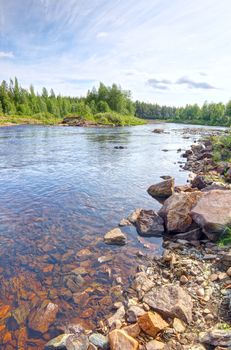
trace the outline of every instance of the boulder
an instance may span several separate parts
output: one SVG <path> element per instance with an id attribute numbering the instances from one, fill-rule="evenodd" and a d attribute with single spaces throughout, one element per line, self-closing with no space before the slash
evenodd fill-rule
<path id="1" fill-rule="evenodd" d="M 217 240 L 222 232 L 224 231 L 225 227 L 231 225 L 231 191 L 217 190 L 213 190 L 208 192 L 204 192 L 203 195 L 191 211 L 190 214 L 192 218 L 197 225 L 201 227 L 203 231 L 209 239 L 213 240 Z"/>
<path id="2" fill-rule="evenodd" d="M 231 346 L 231 330 L 225 330 L 217 329 L 216 327 L 211 329 L 207 332 L 201 333 L 199 337 L 201 343 L 210 344 L 208 345 L 217 346 L 222 346 L 230 348 Z"/>
<path id="3" fill-rule="evenodd" d="M 147 191 L 149 195 L 150 195 L 155 198 L 156 197 L 163 198 L 167 198 L 173 194 L 174 192 L 174 178 L 171 178 L 150 186 Z"/>
<path id="4" fill-rule="evenodd" d="M 116 330 L 118 329 L 114 330 L 109 333 L 109 337 L 110 349 L 113 350 L 138 350 L 139 346 L 139 345 L 138 341 L 133 338 L 127 334 L 127 333 L 122 330 Z"/>
<path id="5" fill-rule="evenodd" d="M 147 236 L 159 236 L 163 234 L 164 232 L 164 221 L 155 211 L 151 210 L 141 210 L 139 215 L 135 224 L 137 230 L 140 235 Z"/>
<path id="6" fill-rule="evenodd" d="M 104 237 L 104 242 L 107 244 L 122 245 L 126 244 L 126 237 L 124 233 L 118 228 L 116 228 L 106 233 Z"/>
<path id="7" fill-rule="evenodd" d="M 145 294 L 143 301 L 156 311 L 163 315 L 165 317 L 169 317 L 173 318 L 176 317 L 180 319 L 189 324 L 192 320 L 192 313 L 193 303 L 191 298 L 189 294 L 181 287 L 170 284 L 168 285 L 164 285 L 159 287 L 155 287 Z"/>
<path id="8" fill-rule="evenodd" d="M 46 333 L 48 330 L 50 325 L 55 321 L 57 312 L 58 312 L 58 305 L 55 304 L 49 301 L 45 300 L 38 308 L 33 309 L 29 316 L 29 323 L 28 321 L 29 328 L 42 333 Z"/>
<path id="9" fill-rule="evenodd" d="M 169 233 L 180 233 L 185 232 L 189 229 L 192 224 L 192 218 L 190 214 L 191 210 L 202 196 L 203 194 L 198 191 L 193 192 L 187 192 L 175 193 L 165 201 L 163 206 L 158 213 L 164 220 L 166 228 Z"/>
<path id="10" fill-rule="evenodd" d="M 161 330 L 163 330 L 168 327 L 168 323 L 163 320 L 163 319 L 158 313 L 154 312 L 146 312 L 146 313 L 138 318 L 138 324 L 143 331 L 147 334 L 153 337 L 157 337 L 156 336 Z"/>

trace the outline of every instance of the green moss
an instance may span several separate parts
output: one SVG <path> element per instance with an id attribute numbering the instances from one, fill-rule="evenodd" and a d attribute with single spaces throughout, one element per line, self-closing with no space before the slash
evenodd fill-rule
<path id="1" fill-rule="evenodd" d="M 218 242 L 218 245 L 222 247 L 224 246 L 231 245 L 231 227 L 226 227 Z"/>

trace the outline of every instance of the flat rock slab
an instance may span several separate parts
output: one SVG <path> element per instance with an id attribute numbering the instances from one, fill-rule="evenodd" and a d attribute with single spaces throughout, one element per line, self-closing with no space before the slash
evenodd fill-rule
<path id="1" fill-rule="evenodd" d="M 189 324 L 191 323 L 192 319 L 192 313 L 193 303 L 190 295 L 181 287 L 170 284 L 166 285 L 152 288 L 148 293 L 146 293 L 142 301 L 147 304 L 156 311 L 165 317 L 169 317 L 173 318 L 176 317 L 184 321 Z"/>
<path id="2" fill-rule="evenodd" d="M 126 243 L 126 235 L 118 228 L 116 228 L 106 233 L 104 237 L 104 241 L 106 244 L 121 245 L 125 245 Z"/>
<path id="3" fill-rule="evenodd" d="M 190 214 L 192 218 L 202 229 L 209 239 L 214 240 L 218 239 L 220 234 L 223 232 L 225 227 L 231 224 L 231 191 L 229 190 L 226 191 L 222 190 L 211 190 L 213 191 L 205 192 L 192 210 Z"/>
<path id="4" fill-rule="evenodd" d="M 161 236 L 164 232 L 164 221 L 155 211 L 151 210 L 144 210 L 142 209 L 135 223 L 137 231 L 140 235 L 147 236 Z"/>

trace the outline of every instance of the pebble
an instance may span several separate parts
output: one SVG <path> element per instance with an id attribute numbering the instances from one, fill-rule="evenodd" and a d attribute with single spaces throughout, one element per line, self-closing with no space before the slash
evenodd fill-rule
<path id="1" fill-rule="evenodd" d="M 199 288 L 199 290 L 198 288 L 196 292 L 198 296 L 204 297 L 205 296 L 205 292 L 203 288 Z"/>
<path id="2" fill-rule="evenodd" d="M 183 274 L 180 278 L 180 283 L 182 284 L 186 284 L 188 282 L 188 278 L 184 275 Z"/>
<path id="3" fill-rule="evenodd" d="M 226 273 L 230 278 L 231 276 L 231 266 L 226 272 Z"/>

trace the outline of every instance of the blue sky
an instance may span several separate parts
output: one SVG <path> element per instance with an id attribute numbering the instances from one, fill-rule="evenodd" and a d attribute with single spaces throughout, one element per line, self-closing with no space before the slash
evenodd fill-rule
<path id="1" fill-rule="evenodd" d="M 187 103 L 202 103 L 206 100 L 227 102 L 231 97 L 231 23 L 230 19 L 231 7 L 231 0 L 80 0 L 0 0 L 0 80 L 17 76 L 21 84 L 26 88 L 32 83 L 37 91 L 44 86 L 64 95 L 84 95 L 88 90 L 101 81 L 108 85 L 114 82 L 131 91 L 134 99 L 171 105 L 183 105 Z"/>

